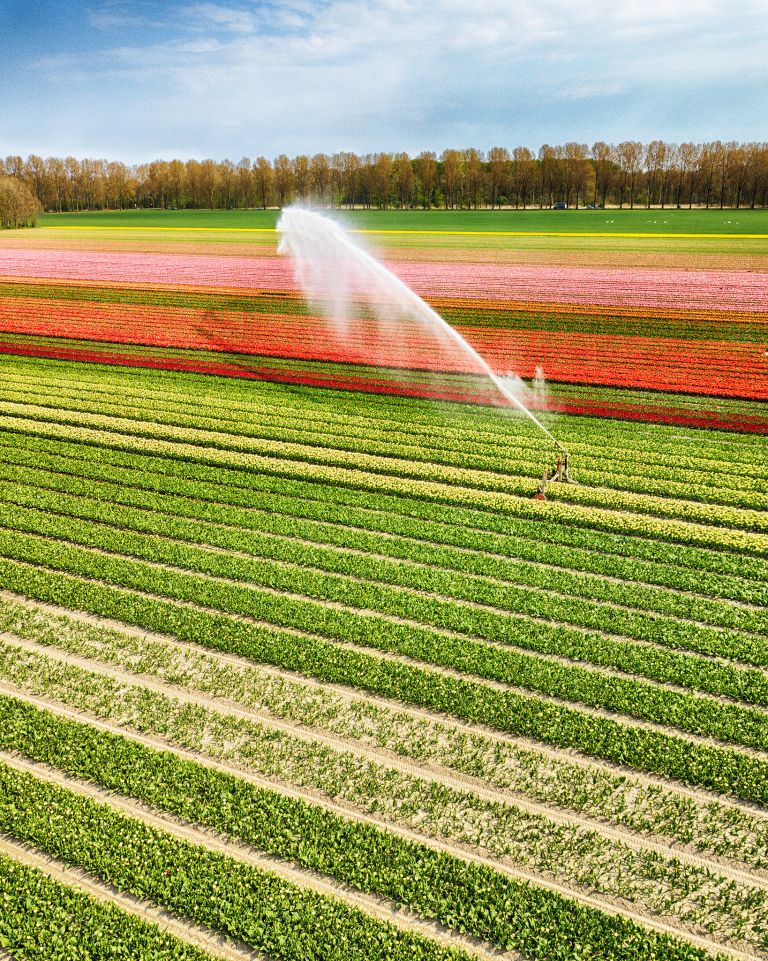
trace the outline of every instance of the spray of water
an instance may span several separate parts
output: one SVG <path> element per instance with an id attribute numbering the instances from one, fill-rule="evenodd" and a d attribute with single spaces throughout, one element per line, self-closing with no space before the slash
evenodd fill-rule
<path id="1" fill-rule="evenodd" d="M 342 226 L 330 218 L 294 205 L 283 211 L 277 225 L 280 236 L 278 252 L 289 255 L 293 261 L 296 278 L 308 300 L 335 324 L 337 330 L 343 335 L 349 330 L 351 304 L 363 303 L 381 323 L 390 323 L 394 317 L 404 317 L 424 325 L 436 338 L 449 341 L 463 356 L 476 373 L 487 377 L 507 404 L 523 413 L 560 449 L 560 444 L 528 408 L 522 399 L 519 379 L 499 377 L 484 359 L 459 333 L 402 281 L 354 240 Z"/>

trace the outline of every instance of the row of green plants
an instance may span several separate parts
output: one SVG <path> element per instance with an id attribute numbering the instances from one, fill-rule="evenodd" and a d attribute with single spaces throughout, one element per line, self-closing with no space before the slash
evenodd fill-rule
<path id="1" fill-rule="evenodd" d="M 305 566 L 312 561 L 311 552 L 299 546 L 290 552 L 275 550 L 250 559 L 221 549 L 211 550 L 175 537 L 196 533 L 188 522 L 153 514 L 147 516 L 109 504 L 65 495 L 32 489 L 5 488 L 0 496 L 0 543 L 8 544 L 8 530 L 43 535 L 62 542 L 98 548 L 122 559 L 134 558 L 224 580 L 223 589 L 231 584 L 228 610 L 301 630 L 307 629 L 307 602 L 318 601 L 314 632 L 341 642 L 351 642 L 396 652 L 489 679 L 676 727 L 683 730 L 757 748 L 768 748 L 768 713 L 649 684 L 636 679 L 611 675 L 522 653 L 513 647 L 529 648 L 626 668 L 667 677 L 675 660 L 683 680 L 698 673 L 694 659 L 662 652 L 572 630 L 507 617 L 499 612 L 469 609 L 413 591 L 407 594 L 376 582 L 362 582 Z M 709 682 L 721 677 L 716 693 L 740 693 L 746 679 L 734 665 L 711 663 Z M 234 533 L 233 552 L 253 549 L 247 534 Z M 757 685 L 747 692 L 754 701 L 767 703 L 766 692 Z M 495 639 L 514 648 L 485 645 L 478 637 Z M 282 597 L 265 596 L 262 588 L 286 594 Z M 340 610 L 325 608 L 324 601 L 343 606 Z M 189 590 L 185 599 L 197 600 L 198 594 Z M 749 672 L 747 678 L 762 679 L 760 672 Z M 412 623 L 392 622 L 392 618 L 406 619 Z"/>
<path id="2" fill-rule="evenodd" d="M 381 896 L 460 932 L 540 960 L 600 957 L 606 959 L 706 959 L 701 949 L 574 902 L 555 893 L 406 840 L 370 824 L 348 820 L 321 808 L 248 783 L 235 777 L 73 721 L 63 720 L 13 699 L 0 697 L 0 743 L 10 744 L 32 759 L 47 763 L 180 817 L 215 829 L 280 858 L 299 863 L 366 892 Z M 107 874 L 113 884 L 140 897 L 146 897 L 278 957 L 327 957 L 408 959 L 450 957 L 450 953 L 425 940 L 390 928 L 341 903 L 300 889 L 239 861 L 177 839 L 68 790 L 0 764 L 0 827 L 13 835 L 98 874 Z"/>
<path id="3" fill-rule="evenodd" d="M 144 437 L 134 431 L 135 422 L 129 421 L 119 424 L 123 432 L 113 433 L 115 418 L 90 418 L 91 427 L 27 416 L 0 416 L 0 430 L 51 439 L 78 441 L 105 449 L 171 457 L 183 462 L 289 479 L 309 480 L 321 484 L 365 491 L 379 499 L 383 495 L 393 494 L 416 500 L 455 507 L 478 509 L 482 513 L 494 513 L 509 517 L 534 518 L 643 538 L 655 538 L 669 543 L 709 548 L 763 558 L 768 557 L 768 537 L 752 530 L 754 514 L 766 526 L 765 513 L 713 506 L 723 524 L 737 519 L 745 529 L 691 523 L 676 517 L 666 518 L 634 513 L 619 496 L 611 508 L 555 502 L 544 503 L 504 493 L 459 486 L 454 482 L 437 481 L 386 474 L 288 457 L 290 445 L 273 445 L 272 454 L 249 453 L 209 446 L 211 436 L 203 431 L 191 431 L 184 441 L 175 431 L 175 439 Z M 672 509 L 683 502 L 651 498 L 654 502 Z M 380 458 L 393 471 L 396 462 Z M 293 444 L 300 456 L 307 449 Z M 36 413 L 25 408 L 17 413 Z M 354 455 L 348 455 L 351 465 L 355 462 Z"/>
<path id="4" fill-rule="evenodd" d="M 252 591 L 224 582 L 111 556 L 33 536 L 14 532 L 0 535 L 0 570 L 6 589 L 73 609 L 84 610 L 280 667 L 334 683 L 339 683 L 443 712 L 560 747 L 571 747 L 593 756 L 728 794 L 738 799 L 764 803 L 768 798 L 768 760 L 730 748 L 694 742 L 669 733 L 624 724 L 617 720 L 513 690 L 498 690 L 478 681 L 368 654 L 318 637 L 317 632 L 332 619 L 338 626 L 345 641 L 353 629 L 376 641 L 367 617 L 294 600 L 289 612 L 283 595 L 263 594 L 256 605 Z M 386 649 L 390 623 L 380 629 L 379 643 Z M 289 619 L 300 634 L 274 627 Z M 238 618 L 245 612 L 258 619 L 252 623 Z M 243 611 L 239 603 L 248 595 Z"/>
<path id="5" fill-rule="evenodd" d="M 238 457 L 246 458 L 240 462 L 255 465 L 277 458 L 287 467 L 290 462 L 307 463 L 317 469 L 336 472 L 348 470 L 382 479 L 392 475 L 394 482 L 429 484 L 444 491 L 450 501 L 503 506 L 505 495 L 530 496 L 532 487 L 531 472 L 538 474 L 542 464 L 550 459 L 543 454 L 534 462 L 526 461 L 518 465 L 511 461 L 507 467 L 521 472 L 516 475 L 414 460 L 410 450 L 402 452 L 407 456 L 397 456 L 390 444 L 386 454 L 369 454 L 360 449 L 329 448 L 321 434 L 312 444 L 201 429 L 194 418 L 188 418 L 192 426 L 179 426 L 164 421 L 153 422 L 97 412 L 79 412 L 64 404 L 60 409 L 22 402 L 0 401 L 0 415 L 6 424 L 18 416 L 55 427 L 82 428 L 133 436 L 144 441 L 196 446 L 206 450 L 203 459 L 219 451 L 225 464 Z M 739 531 L 768 533 L 768 516 L 758 508 L 765 506 L 759 494 L 749 495 L 758 509 L 662 497 L 628 491 L 622 477 L 622 489 L 565 485 L 554 489 L 561 510 L 570 506 L 597 508 L 591 513 L 621 511 L 661 518 L 727 528 L 733 538 Z M 682 484 L 679 491 L 686 493 L 688 488 Z M 279 430 L 273 432 L 276 439 L 282 434 Z M 740 543 L 750 543 L 747 536 Z"/>
<path id="6" fill-rule="evenodd" d="M 343 691 L 251 662 L 235 662 L 203 649 L 159 636 L 143 636 L 42 609 L 28 601 L 0 595 L 0 630 L 41 646 L 87 658 L 99 664 L 150 677 L 171 685 L 180 684 L 205 696 L 226 699 L 267 716 L 369 748 L 391 752 L 403 758 L 466 775 L 485 784 L 561 810 L 595 817 L 643 834 L 647 832 L 699 852 L 713 854 L 743 864 L 768 869 L 768 822 L 750 809 L 644 780 L 604 765 L 581 763 L 570 755 L 541 750 L 439 717 Z"/>
<path id="7" fill-rule="evenodd" d="M 121 449 L 0 431 L 0 462 L 33 467 L 76 478 L 90 478 L 157 495 L 177 495 L 189 503 L 210 505 L 209 510 L 238 508 L 238 526 L 251 511 L 263 511 L 322 525 L 323 535 L 334 543 L 350 528 L 356 535 L 383 535 L 372 542 L 379 553 L 381 541 L 392 544 L 393 538 L 413 541 L 429 557 L 432 551 L 452 550 L 460 565 L 481 563 L 474 573 L 495 575 L 495 569 L 483 566 L 499 556 L 659 586 L 724 600 L 731 599 L 756 606 L 768 604 L 768 564 L 764 559 L 677 544 L 672 555 L 666 542 L 568 524 L 539 517 L 529 518 L 427 502 L 395 494 L 371 494 L 367 491 L 318 482 L 211 466 L 170 456 L 132 453 L 128 447 Z"/>
<path id="8" fill-rule="evenodd" d="M 100 900 L 53 879 L 40 870 L 0 854 L 0 948 L 19 961 L 161 961 L 212 961 L 212 956 L 161 930 L 153 924 L 125 912 L 112 903 Z"/>
<path id="9" fill-rule="evenodd" d="M 105 879 L 119 891 L 142 900 L 147 899 L 277 959 L 305 961 L 310 957 L 333 959 L 433 961 L 467 961 L 466 953 L 447 949 L 426 938 L 397 929 L 335 899 L 308 890 L 228 856 L 178 838 L 118 812 L 109 806 L 0 763 L 0 829 L 47 853 Z"/>
<path id="10" fill-rule="evenodd" d="M 89 715 L 216 760 L 222 760 L 277 783 L 308 790 L 381 823 L 411 830 L 425 838 L 462 846 L 496 863 L 517 865 L 637 907 L 742 942 L 760 943 L 757 933 L 768 924 L 768 893 L 758 887 L 734 881 L 712 865 L 682 863 L 673 853 L 639 849 L 572 822 L 564 824 L 500 799 L 486 801 L 471 789 L 448 786 L 428 774 L 419 776 L 393 768 L 385 759 L 361 757 L 353 747 L 330 745 L 265 724 L 262 720 L 232 715 L 211 701 L 203 704 L 179 696 L 110 678 L 104 671 L 82 668 L 5 641 L 0 644 L 0 676 L 26 692 L 49 699 Z"/>
<path id="11" fill-rule="evenodd" d="M 498 557 L 411 539 L 394 538 L 348 525 L 331 526 L 297 516 L 291 509 L 301 510 L 305 500 L 288 502 L 279 515 L 275 510 L 256 512 L 265 501 L 256 493 L 247 509 L 216 503 L 208 486 L 199 484 L 196 498 L 151 492 L 130 483 L 119 484 L 56 472 L 57 463 L 42 455 L 33 469 L 0 460 L 0 478 L 6 483 L 6 499 L 25 498 L 24 489 L 61 492 L 72 513 L 79 513 L 70 494 L 82 500 L 80 511 L 89 512 L 88 500 L 125 506 L 152 513 L 157 532 L 174 518 L 189 520 L 176 526 L 178 538 L 256 552 L 280 550 L 278 540 L 292 542 L 281 549 L 297 551 L 300 543 L 308 564 L 343 573 L 405 586 L 413 582 L 441 594 L 524 612 L 525 603 L 518 600 L 534 591 L 597 602 L 651 613 L 652 641 L 658 638 L 654 613 L 744 631 L 768 634 L 768 615 L 763 608 L 729 604 L 719 599 L 653 587 L 631 580 L 568 569 L 553 562 L 569 560 L 569 552 L 538 550 L 539 544 L 530 545 L 529 558 Z M 557 619 L 591 626 L 568 608 Z M 620 623 L 612 622 L 613 633 L 620 632 Z M 150 523 L 149 515 L 132 514 Z M 270 505 L 276 505 L 277 496 L 271 494 Z M 515 597 L 511 608 L 504 598 Z M 354 551 L 354 564 L 347 551 Z"/>
<path id="12" fill-rule="evenodd" d="M 422 434 L 408 430 L 407 426 L 381 428 L 375 420 L 365 418 L 366 401 L 358 418 L 347 417 L 343 428 L 326 420 L 313 421 L 300 406 L 277 412 L 270 403 L 254 404 L 240 412 L 229 409 L 210 417 L 191 404 L 170 404 L 168 399 L 129 398 L 113 389 L 99 393 L 83 389 L 64 390 L 56 383 L 45 392 L 40 385 L 10 382 L 0 394 L 5 401 L 34 404 L 52 409 L 114 415 L 167 426 L 198 428 L 261 440 L 293 441 L 310 447 L 335 448 L 352 452 L 403 458 L 412 461 L 513 475 L 527 479 L 540 468 L 543 455 L 541 443 L 522 434 L 511 451 L 509 440 L 503 446 L 496 440 L 493 448 L 483 454 L 483 445 L 472 434 L 447 438 L 431 429 Z M 585 484 L 641 493 L 750 508 L 768 508 L 759 477 L 742 476 L 731 464 L 713 473 L 713 464 L 681 463 L 672 459 L 663 467 L 643 462 L 637 451 L 633 460 L 625 462 L 632 452 L 626 448 L 611 450 L 609 427 L 599 446 L 572 444 L 572 449 L 579 462 L 579 475 Z M 304 415 L 297 427 L 298 409 Z"/>

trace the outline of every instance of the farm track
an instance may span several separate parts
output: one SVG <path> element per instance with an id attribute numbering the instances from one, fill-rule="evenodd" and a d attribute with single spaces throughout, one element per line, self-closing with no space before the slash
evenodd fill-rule
<path id="1" fill-rule="evenodd" d="M 16 841 L 0 833 L 0 852 L 16 862 L 27 865 L 67 887 L 80 891 L 97 901 L 114 905 L 124 912 L 150 922 L 175 937 L 204 951 L 213 958 L 223 961 L 268 961 L 265 957 L 245 947 L 238 947 L 214 932 L 203 929 L 192 921 L 182 919 L 146 901 L 120 891 L 107 883 L 90 875 L 78 868 L 67 864 L 27 844 Z M 1 754 L 4 763 L 13 763 L 13 759 Z M 12 958 L 0 950 L 0 960 Z M 17 769 L 26 770 L 26 766 L 20 764 Z"/>
<path id="2" fill-rule="evenodd" d="M 345 901 L 383 920 L 489 961 L 494 958 L 515 959 L 515 953 L 501 952 L 491 946 L 483 946 L 386 903 L 300 867 L 288 865 L 208 828 L 195 827 L 163 812 L 157 812 L 143 803 L 102 788 L 45 764 L 0 751 L 0 762 L 98 800 L 169 833 L 207 848 L 219 851 L 244 862 L 275 873 L 296 884 Z M 618 900 L 589 894 L 499 862 L 388 822 L 385 829 L 410 842 L 421 844 L 471 863 L 484 865 L 509 877 L 530 882 L 611 915 L 623 916 L 651 929 L 681 938 L 710 952 L 743 961 L 766 956 L 700 934 L 685 927 L 633 909 Z M 64 717 L 86 723 L 98 729 L 117 734 L 155 749 L 166 750 L 203 766 L 229 773 L 256 785 L 274 788 L 276 784 L 241 768 L 209 759 L 199 754 L 83 714 L 13 689 L 0 682 L 0 689 L 14 697 Z M 370 820 L 344 806 L 328 803 L 326 807 L 344 817 L 363 822 Z M 313 794 L 280 784 L 281 793 L 314 803 L 318 800 Z"/>

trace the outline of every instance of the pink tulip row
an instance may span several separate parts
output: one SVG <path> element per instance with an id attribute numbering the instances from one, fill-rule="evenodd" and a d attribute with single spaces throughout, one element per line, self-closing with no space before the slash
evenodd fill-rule
<path id="1" fill-rule="evenodd" d="M 608 305 L 768 312 L 768 273 L 753 271 L 685 271 L 666 269 L 630 268 L 617 269 L 537 265 L 512 265 L 410 262 L 400 261 L 389 265 L 400 278 L 423 297 Z M 128 283 L 286 291 L 298 288 L 290 263 L 285 258 L 126 253 L 32 249 L 6 249 L 0 252 L 0 277 L 17 277 L 88 281 L 94 283 Z"/>

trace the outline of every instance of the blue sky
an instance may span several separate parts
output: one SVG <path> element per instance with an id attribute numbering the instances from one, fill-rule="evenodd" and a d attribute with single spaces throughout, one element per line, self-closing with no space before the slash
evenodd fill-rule
<path id="1" fill-rule="evenodd" d="M 280 153 L 442 149 L 449 147 L 514 145 L 621 139 L 767 140 L 768 131 L 768 0 L 299 0 L 182 2 L 117 0 L 0 0 L 0 154 L 77 155 L 141 162 L 161 157 L 233 159 Z"/>

